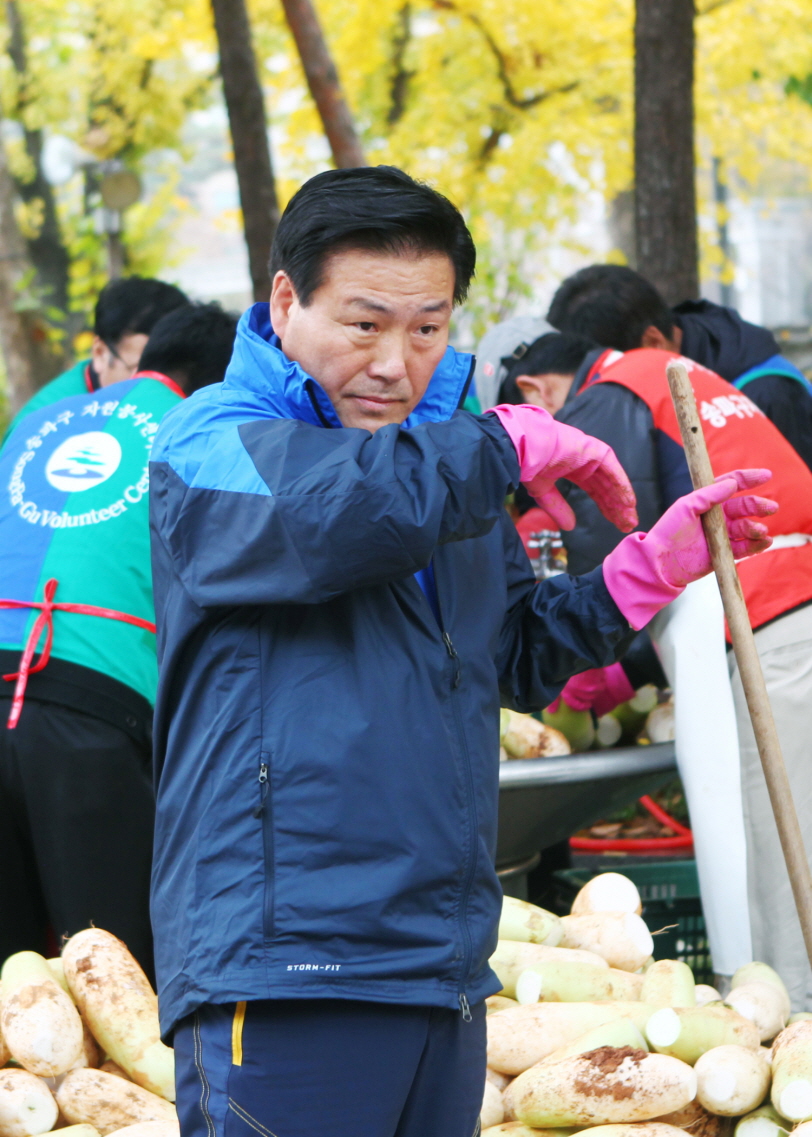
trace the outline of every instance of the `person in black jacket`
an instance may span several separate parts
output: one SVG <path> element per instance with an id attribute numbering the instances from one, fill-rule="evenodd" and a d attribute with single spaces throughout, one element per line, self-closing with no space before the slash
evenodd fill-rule
<path id="1" fill-rule="evenodd" d="M 688 300 L 670 310 L 656 289 L 642 275 L 623 265 L 590 265 L 567 278 L 556 291 L 547 314 L 548 321 L 560 331 L 589 337 L 601 345 L 623 351 L 644 347 L 675 351 L 705 366 L 746 393 L 783 434 L 811 469 L 812 465 L 812 388 L 803 373 L 781 354 L 779 346 L 770 330 L 745 322 L 736 310 L 704 300 Z"/>

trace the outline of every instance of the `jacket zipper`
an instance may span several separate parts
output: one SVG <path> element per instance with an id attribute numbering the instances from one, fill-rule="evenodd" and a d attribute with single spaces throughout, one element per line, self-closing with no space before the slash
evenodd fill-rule
<path id="1" fill-rule="evenodd" d="M 477 833 L 475 796 L 469 752 L 457 700 L 452 695 L 452 704 L 459 737 L 462 745 L 468 800 L 468 818 L 470 849 L 460 902 L 460 922 L 464 948 L 462 969 L 458 994 L 458 1001 L 464 1022 L 472 1021 L 470 1006 L 464 989 L 472 958 L 472 944 L 467 922 L 467 907 L 474 876 L 476 860 L 476 833 Z M 457 652 L 443 622 L 441 629 L 442 640 L 454 668 L 452 683 L 452 693 L 459 688 L 461 680 L 461 663 Z M 442 620 L 442 605 L 440 600 L 439 587 L 437 587 L 437 600 Z"/>
<path id="2" fill-rule="evenodd" d="M 253 816 L 258 819 L 263 815 L 268 791 L 268 765 L 263 759 L 260 764 L 258 779 L 257 779 L 260 786 L 260 803 L 254 811 Z"/>

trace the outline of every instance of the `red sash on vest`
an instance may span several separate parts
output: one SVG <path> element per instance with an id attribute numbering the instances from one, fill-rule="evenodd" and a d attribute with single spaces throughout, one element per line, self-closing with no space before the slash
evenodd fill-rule
<path id="1" fill-rule="evenodd" d="M 799 534 L 812 536 L 812 472 L 764 413 L 744 394 L 711 371 L 690 360 L 656 349 L 637 349 L 621 355 L 607 350 L 594 364 L 581 390 L 600 382 L 613 382 L 630 389 L 648 405 L 655 427 L 681 446 L 681 437 L 666 376 L 666 364 L 677 357 L 686 365 L 697 401 L 712 468 L 716 476 L 737 468 L 762 467 L 771 469 L 774 477 L 756 492 L 778 501 L 780 509 L 774 516 L 762 519 L 773 537 Z M 812 544 L 808 543 L 794 547 L 774 548 L 763 554 L 739 562 L 737 567 L 754 629 L 812 599 Z"/>

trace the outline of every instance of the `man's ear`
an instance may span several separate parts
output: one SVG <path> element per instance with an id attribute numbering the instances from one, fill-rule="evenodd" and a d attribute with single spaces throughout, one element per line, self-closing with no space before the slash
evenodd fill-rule
<path id="1" fill-rule="evenodd" d="M 648 325 L 642 334 L 639 346 L 645 348 L 679 352 L 682 335 L 681 329 L 674 325 L 670 337 L 665 336 L 655 325 Z"/>
<path id="2" fill-rule="evenodd" d="M 298 298 L 292 282 L 286 273 L 280 270 L 275 275 L 273 280 L 270 301 L 270 310 L 271 322 L 275 333 L 282 337 L 288 325 L 291 309 L 294 304 L 298 304 Z"/>
<path id="3" fill-rule="evenodd" d="M 110 350 L 105 343 L 101 340 L 99 336 L 94 334 L 91 349 L 91 361 L 94 367 L 97 371 L 106 363 Z"/>
<path id="4" fill-rule="evenodd" d="M 521 375 L 516 378 L 516 385 L 527 403 L 546 408 L 550 393 L 547 384 L 543 376 L 535 376 Z"/>

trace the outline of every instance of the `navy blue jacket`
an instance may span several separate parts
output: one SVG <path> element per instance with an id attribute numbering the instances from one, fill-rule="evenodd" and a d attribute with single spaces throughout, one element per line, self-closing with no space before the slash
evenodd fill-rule
<path id="1" fill-rule="evenodd" d="M 201 390 L 166 416 L 154 443 L 151 475 L 153 562 L 160 670 L 155 726 L 157 817 L 152 906 L 163 1030 L 203 1003 L 286 997 L 331 997 L 451 1007 L 481 1000 L 500 986 L 486 962 L 494 946 L 501 896 L 494 868 L 498 788 L 498 712 L 500 703 L 525 711 L 549 704 L 573 672 L 613 662 L 633 635 L 604 585 L 601 569 L 578 580 L 563 576 L 538 584 L 503 504 L 520 473 L 512 444 L 496 418 L 456 411 L 471 372 L 471 359 L 448 350 L 410 420 L 375 432 L 342 428 L 322 388 L 283 355 L 269 325 L 267 305 L 256 305 L 241 319 L 234 356 L 224 383 Z M 442 627 L 415 577 L 433 563 Z"/>

